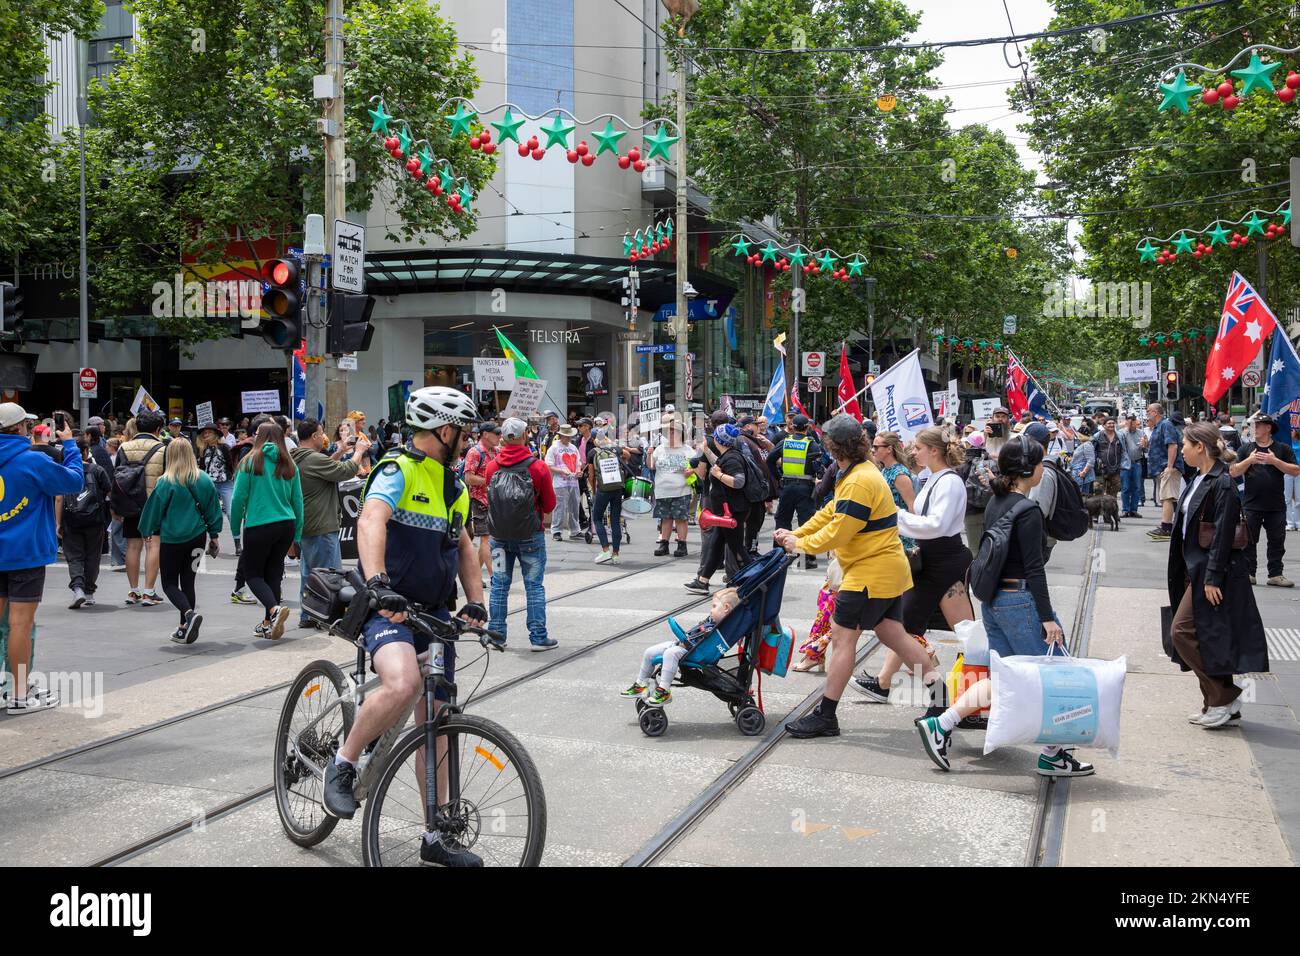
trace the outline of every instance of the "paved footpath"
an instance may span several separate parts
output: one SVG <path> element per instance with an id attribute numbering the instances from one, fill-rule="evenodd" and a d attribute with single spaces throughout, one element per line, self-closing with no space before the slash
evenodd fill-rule
<path id="1" fill-rule="evenodd" d="M 283 838 L 272 799 L 260 799 L 211 820 L 209 810 L 270 783 L 271 743 L 286 683 L 309 661 L 324 657 L 346 665 L 355 657 L 349 645 L 315 631 L 290 630 L 280 642 L 259 641 L 250 634 L 260 610 L 229 604 L 234 558 L 220 558 L 198 579 L 203 637 L 188 649 L 167 641 L 176 616 L 169 606 L 123 608 L 124 574 L 104 572 L 97 608 L 75 612 L 66 609 L 66 569 L 51 568 L 38 639 L 38 668 L 98 674 L 104 691 L 87 713 L 74 707 L 23 718 L 0 717 L 0 771 L 240 697 L 198 716 L 5 778 L 8 811 L 0 818 L 0 849 L 12 859 L 39 846 L 42 863 L 83 864 L 179 823 L 196 825 L 128 860 L 129 865 L 351 865 L 359 863 L 359 816 L 314 850 L 301 850 Z M 706 611 L 682 586 L 698 560 L 693 528 L 690 559 L 655 559 L 649 519 L 633 519 L 621 566 L 595 566 L 595 547 L 566 541 L 549 547 L 548 623 L 561 648 L 541 655 L 526 651 L 521 581 L 515 583 L 507 653 L 493 655 L 481 688 L 536 674 L 469 708 L 504 724 L 520 738 L 541 771 L 548 807 L 547 865 L 619 865 L 637 852 L 760 739 L 740 736 L 723 703 L 697 690 L 678 689 L 663 738 L 645 738 L 618 691 L 632 680 L 644 646 L 666 639 L 660 616 L 676 607 L 688 627 Z M 1295 857 L 1296 709 L 1300 667 L 1278 660 L 1273 675 L 1256 680 L 1244 727 L 1210 734 L 1182 720 L 1196 701 L 1195 682 L 1162 659 L 1157 629 L 1164 551 L 1145 537 L 1145 520 L 1103 535 L 1089 655 L 1130 657 L 1123 747 L 1118 760 L 1095 754 L 1098 776 L 1071 784 L 1061 859 L 1067 865 L 1215 863 L 1246 845 L 1252 862 L 1291 862 Z M 982 754 L 982 733 L 957 732 L 953 773 L 938 772 L 919 749 L 911 703 L 872 705 L 850 693 L 840 709 L 842 737 L 810 741 L 781 738 L 745 779 L 660 860 L 665 864 L 1022 865 L 1032 855 L 1042 792 L 1029 746 Z M 1053 600 L 1063 621 L 1072 621 L 1086 592 L 1089 539 L 1059 545 L 1049 568 Z M 793 674 L 762 684 L 768 721 L 774 725 L 821 687 L 820 675 Z M 811 624 L 821 573 L 790 571 L 782 616 L 802 636 Z M 1269 626 L 1295 626 L 1295 592 L 1257 591 Z M 461 667 L 462 700 L 484 674 L 482 662 Z M 937 631 L 942 662 L 949 667 L 957 653 L 950 634 Z M 285 591 L 296 596 L 297 576 L 291 569 Z"/>

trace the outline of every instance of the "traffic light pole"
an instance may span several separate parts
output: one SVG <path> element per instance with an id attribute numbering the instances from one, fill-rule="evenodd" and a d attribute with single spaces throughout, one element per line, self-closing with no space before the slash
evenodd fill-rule
<path id="1" fill-rule="evenodd" d="M 679 140 L 676 145 L 676 234 L 674 240 L 676 255 L 676 316 L 674 322 L 675 334 L 675 396 L 683 417 L 687 415 L 686 388 L 686 355 L 689 350 L 688 304 L 684 288 L 688 278 L 687 217 L 686 110 L 686 96 L 688 61 L 682 43 L 685 35 L 686 17 L 679 17 L 678 34 L 680 53 L 677 82 L 677 120 Z"/>
<path id="2" fill-rule="evenodd" d="M 326 27 L 326 74 L 332 77 L 335 96 L 329 103 L 326 113 L 327 125 L 332 126 L 333 135 L 325 136 L 325 231 L 327 252 L 334 252 L 335 221 L 346 216 L 344 75 L 345 71 L 342 29 L 344 17 L 343 0 L 327 0 Z M 347 414 L 347 375 L 337 368 L 337 362 L 325 355 L 325 315 L 323 309 L 314 326 L 308 329 L 308 353 L 323 359 L 308 369 L 308 416 L 315 416 L 315 404 L 318 400 L 324 407 L 326 420 L 333 427 Z"/>
<path id="3" fill-rule="evenodd" d="M 87 368 L 89 363 L 88 342 L 87 224 L 86 209 L 85 128 L 87 120 L 85 76 L 84 72 L 86 48 L 84 41 L 78 41 L 78 67 L 79 77 L 77 102 L 78 116 L 79 186 L 79 368 Z M 80 425 L 83 430 L 87 428 L 90 415 L 89 398 L 79 398 L 79 413 Z M 80 395 L 80 382 L 78 373 L 77 392 Z"/>

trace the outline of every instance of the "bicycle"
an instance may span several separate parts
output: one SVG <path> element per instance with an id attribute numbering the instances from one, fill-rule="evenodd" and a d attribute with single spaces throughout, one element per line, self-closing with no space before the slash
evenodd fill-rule
<path id="1" fill-rule="evenodd" d="M 362 847 L 365 866 L 420 865 L 419 847 L 425 832 L 438 832 L 449 847 L 477 852 L 486 865 L 537 866 L 545 843 L 546 809 L 541 779 L 530 756 L 514 736 L 491 720 L 464 713 L 456 698 L 456 685 L 445 677 L 442 654 L 465 634 L 474 634 L 485 651 L 505 649 L 500 635 L 457 619 L 444 623 L 418 605 L 411 605 L 406 624 L 430 639 L 430 649 L 420 656 L 424 687 L 402 719 L 364 749 L 353 794 L 363 804 Z M 324 771 L 339 750 L 367 693 L 380 685 L 377 675 L 365 681 L 366 653 L 360 637 L 348 637 L 367 616 L 367 608 L 352 610 L 358 601 L 370 602 L 355 571 L 340 594 L 349 613 L 326 626 L 331 632 L 358 645 L 356 668 L 348 674 L 330 660 L 317 660 L 307 665 L 293 681 L 276 733 L 274 772 L 277 811 L 287 837 L 301 847 L 314 847 L 330 835 L 339 821 L 325 812 L 322 803 Z M 435 693 L 445 690 L 448 701 L 435 709 Z M 415 726 L 406 730 L 407 718 L 415 714 Z"/>

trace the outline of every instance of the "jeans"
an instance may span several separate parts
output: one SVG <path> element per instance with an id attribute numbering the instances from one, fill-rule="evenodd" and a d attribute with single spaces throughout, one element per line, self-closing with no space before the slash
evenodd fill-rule
<path id="1" fill-rule="evenodd" d="M 592 508 L 592 517 L 602 550 L 610 548 L 609 536 L 612 536 L 612 549 L 614 554 L 618 554 L 622 535 L 621 526 L 621 515 L 623 499 L 623 491 L 607 492 L 598 490 L 595 495 Z M 605 525 L 605 513 L 608 508 L 610 529 L 608 537 Z"/>
<path id="2" fill-rule="evenodd" d="M 342 569 L 342 562 L 339 535 L 336 531 L 318 535 L 303 536 L 300 542 L 300 626 L 306 626 L 309 622 L 302 610 L 308 580 L 313 569 L 335 568 Z"/>
<path id="3" fill-rule="evenodd" d="M 1252 543 L 1248 544 L 1245 550 L 1249 576 L 1256 576 L 1258 562 L 1257 551 L 1262 528 L 1267 538 L 1267 547 L 1266 556 L 1268 577 L 1280 577 L 1283 573 L 1283 559 L 1285 551 L 1285 514 L 1281 511 L 1267 511 L 1245 510 L 1244 512 Z"/>
<path id="4" fill-rule="evenodd" d="M 1287 523 L 1293 526 L 1300 527 L 1300 476 L 1285 475 L 1284 480 L 1284 500 L 1286 507 Z"/>
<path id="5" fill-rule="evenodd" d="M 992 601 L 982 606 L 981 613 L 990 648 L 1001 656 L 1023 655 L 1044 656 L 1049 648 L 1044 638 L 1043 627 L 1033 597 L 1022 582 L 1018 585 L 1001 583 Z"/>
<path id="6" fill-rule="evenodd" d="M 555 534 L 562 534 L 567 520 L 570 537 L 577 536 L 583 532 L 579 519 L 580 501 L 578 488 L 576 484 L 569 487 L 554 486 L 557 503 L 552 515 L 551 532 Z"/>
<path id="7" fill-rule="evenodd" d="M 546 624 L 544 578 L 546 563 L 546 545 L 545 532 L 539 532 L 530 538 L 518 540 L 489 539 L 493 568 L 489 604 L 489 628 L 505 637 L 509 595 L 516 559 L 521 564 L 527 605 L 526 616 L 530 642 L 538 645 L 548 639 Z"/>
<path id="8" fill-rule="evenodd" d="M 110 562 L 112 566 L 120 568 L 126 566 L 126 545 L 123 526 L 121 520 L 113 520 L 109 526 Z"/>
<path id="9" fill-rule="evenodd" d="M 223 514 L 229 519 L 233 490 L 233 481 L 227 482 L 214 483 L 221 503 Z M 240 536 L 237 529 L 232 529 L 234 533 L 234 541 L 236 548 L 240 548 Z"/>
<path id="10" fill-rule="evenodd" d="M 1122 500 L 1121 510 L 1125 512 L 1137 512 L 1142 489 L 1141 472 L 1139 467 L 1134 466 L 1122 471 L 1121 476 Z"/>

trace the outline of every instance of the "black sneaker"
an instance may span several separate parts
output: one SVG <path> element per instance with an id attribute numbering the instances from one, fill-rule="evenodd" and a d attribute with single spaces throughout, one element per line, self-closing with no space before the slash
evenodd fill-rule
<path id="1" fill-rule="evenodd" d="M 816 557 L 810 555 L 805 557 L 804 569 L 809 570 L 814 570 L 818 568 L 818 561 Z"/>
<path id="2" fill-rule="evenodd" d="M 959 729 L 968 730 L 987 731 L 988 719 L 986 715 L 973 714 L 962 719 L 957 725 Z"/>
<path id="3" fill-rule="evenodd" d="M 454 841 L 449 848 L 441 834 L 436 834 L 432 840 L 422 839 L 420 854 L 421 861 L 425 864 L 464 868 L 483 867 L 483 861 L 479 856 L 467 850 L 455 847 Z"/>
<path id="4" fill-rule="evenodd" d="M 678 540 L 676 546 L 674 557 L 687 557 L 687 543 L 683 540 Z"/>
<path id="5" fill-rule="evenodd" d="M 1160 541 L 1166 541 L 1170 540 L 1172 532 L 1172 525 L 1167 525 L 1162 523 L 1147 532 L 1148 536 L 1153 540 Z"/>
<path id="6" fill-rule="evenodd" d="M 815 708 L 812 712 L 802 718 L 790 722 L 785 725 L 785 730 L 791 737 L 803 739 L 825 736 L 834 737 L 840 734 L 837 718 L 833 716 L 829 717 L 822 715 L 819 709 Z"/>
<path id="7" fill-rule="evenodd" d="M 181 630 L 183 633 L 183 643 L 188 644 L 192 644 L 198 639 L 199 631 L 203 619 L 201 615 L 192 610 L 188 614 L 186 623 Z"/>
<path id="8" fill-rule="evenodd" d="M 850 680 L 848 686 L 868 698 L 871 702 L 884 703 L 889 703 L 889 689 L 882 687 L 875 676 L 863 674 L 854 677 Z"/>
<path id="9" fill-rule="evenodd" d="M 948 772 L 951 768 L 947 754 L 951 738 L 951 733 L 946 733 L 940 729 L 937 718 L 927 716 L 914 720 L 928 757 L 941 769 Z"/>
<path id="10" fill-rule="evenodd" d="M 669 552 L 669 542 L 666 540 L 660 540 L 657 544 L 653 556 L 667 556 Z"/>
<path id="11" fill-rule="evenodd" d="M 322 804 L 326 813 L 334 817 L 351 820 L 359 806 L 353 793 L 357 775 L 356 766 L 347 763 L 341 764 L 331 758 L 325 771 Z"/>
<path id="12" fill-rule="evenodd" d="M 707 583 L 702 582 L 696 577 L 685 583 L 685 588 L 694 593 L 705 594 L 709 594 L 709 587 Z"/>
<path id="13" fill-rule="evenodd" d="M 946 681 L 941 677 L 926 687 L 926 691 L 931 702 L 923 716 L 927 718 L 936 718 L 947 710 L 948 704 Z"/>

